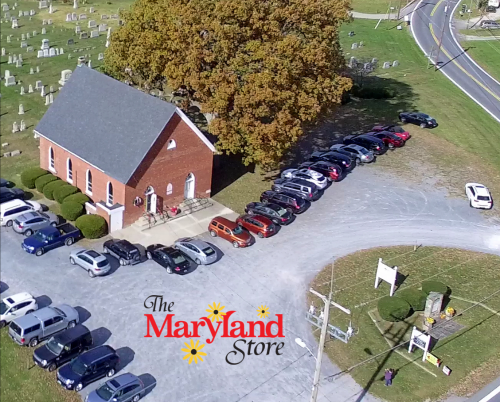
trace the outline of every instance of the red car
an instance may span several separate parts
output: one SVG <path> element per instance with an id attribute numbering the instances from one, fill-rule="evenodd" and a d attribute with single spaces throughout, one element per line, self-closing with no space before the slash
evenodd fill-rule
<path id="1" fill-rule="evenodd" d="M 387 131 L 392 133 L 396 135 L 405 141 L 407 141 L 410 137 L 411 139 L 411 135 L 401 127 L 396 125 L 393 125 L 381 126 L 377 126 L 373 127 L 372 131 L 376 132 Z"/>
<path id="2" fill-rule="evenodd" d="M 305 162 L 300 165 L 299 168 L 306 168 L 317 172 L 322 174 L 330 181 L 337 181 L 340 179 L 342 171 L 340 167 L 337 165 L 327 161 L 319 161 L 315 162 Z"/>
<path id="3" fill-rule="evenodd" d="M 389 147 L 390 148 L 398 147 L 402 147 L 404 145 L 405 141 L 393 133 L 386 131 L 383 131 L 379 132 L 371 132 L 366 134 L 377 138 L 383 141 L 385 145 Z"/>
<path id="4" fill-rule="evenodd" d="M 260 215 L 252 215 L 246 214 L 237 218 L 236 223 L 244 228 L 250 232 L 257 234 L 261 238 L 266 238 L 271 236 L 276 233 L 276 228 L 272 221 L 268 218 Z"/>

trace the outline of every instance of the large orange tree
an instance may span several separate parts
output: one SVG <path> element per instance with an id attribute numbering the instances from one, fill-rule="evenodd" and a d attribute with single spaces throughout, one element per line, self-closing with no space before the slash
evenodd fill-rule
<path id="1" fill-rule="evenodd" d="M 191 99 L 200 103 L 203 113 L 209 113 L 216 117 L 210 122 L 209 131 L 218 137 L 217 148 L 230 153 L 244 154 L 244 162 L 269 166 L 278 160 L 301 135 L 303 122 L 314 121 L 325 107 L 332 108 L 339 104 L 343 93 L 351 87 L 351 80 L 339 74 L 345 63 L 338 39 L 339 26 L 349 18 L 349 0 L 137 0 L 129 11 L 123 13 L 124 25 L 113 34 L 105 59 L 104 71 L 120 79 L 148 88 L 159 88 L 165 84 L 174 89 L 184 86 L 188 89 Z"/>

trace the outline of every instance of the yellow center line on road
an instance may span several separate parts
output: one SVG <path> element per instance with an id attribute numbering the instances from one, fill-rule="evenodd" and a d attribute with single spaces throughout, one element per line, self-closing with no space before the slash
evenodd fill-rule
<path id="1" fill-rule="evenodd" d="M 492 96 L 499 101 L 500 101 L 500 97 L 494 93 L 487 87 L 482 83 L 475 78 L 458 63 L 457 62 L 454 57 L 453 57 L 442 47 L 441 46 L 441 50 L 450 60 L 452 62 L 469 77 L 475 82 Z M 437 45 L 439 46 L 439 42 L 435 34 L 433 28 L 433 26 L 430 22 L 429 25 L 430 31 Z M 437 64 L 437 59 L 436 62 Z"/>
<path id="2" fill-rule="evenodd" d="M 439 0 L 437 4 L 435 6 L 431 12 L 430 16 L 433 17 L 437 9 L 444 0 Z"/>

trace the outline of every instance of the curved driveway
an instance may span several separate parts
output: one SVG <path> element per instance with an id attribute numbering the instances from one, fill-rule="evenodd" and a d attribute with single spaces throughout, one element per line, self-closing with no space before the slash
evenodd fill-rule
<path id="1" fill-rule="evenodd" d="M 315 360 L 292 340 L 297 337 L 303 338 L 314 352 L 317 347 L 309 326 L 303 317 L 306 310 L 305 294 L 311 280 L 322 267 L 336 258 L 360 249 L 390 245 L 417 244 L 456 247 L 500 254 L 500 228 L 489 225 L 478 211 L 469 208 L 467 200 L 449 198 L 427 186 L 417 186 L 404 183 L 397 177 L 382 172 L 375 166 L 358 167 L 345 181 L 335 184 L 304 214 L 275 237 L 268 239 L 257 239 L 257 243 L 248 249 L 234 250 L 230 244 L 206 234 L 202 237 L 218 246 L 226 255 L 213 266 L 199 268 L 187 276 L 168 275 L 157 265 L 149 261 L 132 267 L 120 267 L 110 275 L 102 278 L 89 279 L 85 272 L 68 264 L 68 247 L 56 249 L 39 258 L 24 253 L 19 246 L 21 237 L 2 227 L 1 246 L 2 281 L 10 287 L 6 293 L 29 291 L 36 295 L 48 295 L 54 304 L 64 302 L 85 308 L 92 315 L 85 323 L 90 329 L 104 327 L 112 333 L 107 343 L 116 348 L 128 347 L 135 352 L 134 358 L 124 370 L 138 374 L 151 373 L 159 384 L 145 400 L 151 402 L 238 402 L 304 402 L 309 400 Z M 189 366 L 182 358 L 183 339 L 159 338 L 145 338 L 144 299 L 153 294 L 164 295 L 167 301 L 174 301 L 175 320 L 195 320 L 205 315 L 208 303 L 221 302 L 229 310 L 237 310 L 235 317 L 244 321 L 257 319 L 257 306 L 266 303 L 272 314 L 283 313 L 285 344 L 282 356 L 247 356 L 242 364 L 231 366 L 224 361 L 227 353 L 233 349 L 234 339 L 220 338 L 203 349 L 207 354 L 204 362 Z M 333 382 L 321 381 L 319 402 L 378 401 L 370 395 L 361 396 L 362 390 L 349 376 L 341 376 Z M 336 373 L 338 369 L 325 358 L 321 378 Z M 155 313 L 161 321 L 166 313 Z M 91 384 L 83 393 L 95 387 Z"/>
<path id="2" fill-rule="evenodd" d="M 454 11 L 459 5 L 461 1 L 453 0 L 422 0 L 415 8 L 411 18 L 411 25 L 413 34 L 418 44 L 427 57 L 431 57 L 432 62 L 456 85 L 491 115 L 495 119 L 500 122 L 500 83 L 490 76 L 467 55 L 455 39 L 450 22 Z M 441 50 L 438 57 L 438 48 L 442 37 Z"/>

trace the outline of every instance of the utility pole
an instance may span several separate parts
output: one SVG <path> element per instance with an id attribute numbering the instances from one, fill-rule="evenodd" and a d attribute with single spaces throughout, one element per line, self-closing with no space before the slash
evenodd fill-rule
<path id="1" fill-rule="evenodd" d="M 431 50 L 428 56 L 428 61 L 427 68 L 428 70 L 432 62 L 432 58 L 435 48 L 433 45 L 431 48 Z"/>
<path id="2" fill-rule="evenodd" d="M 440 52 L 441 52 L 442 40 L 444 35 L 445 25 L 446 27 L 446 22 L 448 15 L 448 0 L 446 1 L 445 10 L 445 17 L 443 23 L 440 37 L 438 46 L 436 59 L 435 64 L 435 70 L 436 70 L 440 67 L 438 67 Z"/>
<path id="3" fill-rule="evenodd" d="M 472 12 L 472 6 L 473 0 L 471 0 L 469 10 L 467 10 L 468 12 L 467 29 L 469 29 L 469 25 Z"/>

